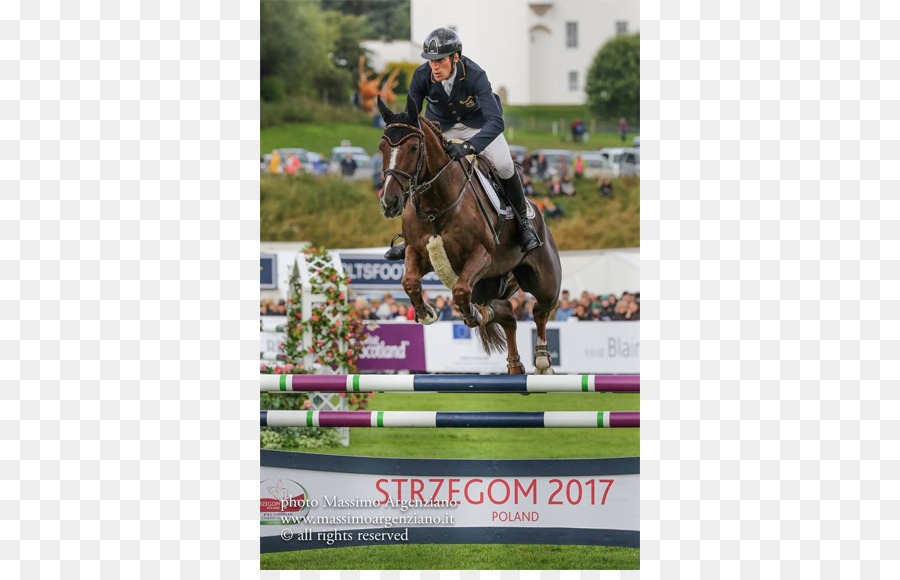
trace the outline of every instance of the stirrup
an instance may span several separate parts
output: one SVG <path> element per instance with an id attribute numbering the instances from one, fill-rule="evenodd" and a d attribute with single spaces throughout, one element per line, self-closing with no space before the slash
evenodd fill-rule
<path id="1" fill-rule="evenodd" d="M 393 242 L 399 237 L 403 238 L 403 234 L 397 234 L 391 241 L 391 245 L 384 255 L 385 260 L 396 261 L 403 260 L 405 256 L 405 242 L 401 242 L 395 246 Z"/>
<path id="2" fill-rule="evenodd" d="M 529 225 L 527 220 L 523 223 L 518 224 L 518 231 L 519 243 L 521 250 L 525 253 L 527 253 L 542 246 L 543 243 L 534 228 Z M 522 241 L 522 238 L 529 232 L 532 234 L 533 238 L 529 241 Z"/>
<path id="3" fill-rule="evenodd" d="M 399 238 L 404 238 L 405 241 L 405 239 L 402 233 L 399 233 L 393 237 L 390 242 L 389 247 L 393 247 L 394 246 L 394 242 Z"/>

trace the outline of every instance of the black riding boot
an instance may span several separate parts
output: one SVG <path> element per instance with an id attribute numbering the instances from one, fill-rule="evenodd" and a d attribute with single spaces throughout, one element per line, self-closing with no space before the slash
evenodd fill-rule
<path id="1" fill-rule="evenodd" d="M 391 246 L 388 251 L 384 255 L 385 259 L 394 261 L 399 260 L 403 260 L 405 257 L 405 251 L 406 243 L 401 241 L 399 244 L 393 245 L 393 243 L 398 237 L 402 237 L 402 234 L 397 234 L 391 241 Z"/>
<path id="2" fill-rule="evenodd" d="M 500 180 L 504 189 L 504 192 L 513 209 L 519 237 L 519 241 L 522 251 L 525 253 L 544 245 L 527 219 L 527 205 L 522 184 L 518 174 L 514 173 L 510 178 Z"/>

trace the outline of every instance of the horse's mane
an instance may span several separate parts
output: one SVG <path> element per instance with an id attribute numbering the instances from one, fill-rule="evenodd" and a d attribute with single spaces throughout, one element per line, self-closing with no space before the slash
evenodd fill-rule
<path id="1" fill-rule="evenodd" d="M 439 141 L 443 144 L 447 143 L 446 142 L 438 122 L 427 118 L 423 116 L 419 117 L 420 122 L 423 122 L 428 125 L 430 129 L 434 132 Z"/>

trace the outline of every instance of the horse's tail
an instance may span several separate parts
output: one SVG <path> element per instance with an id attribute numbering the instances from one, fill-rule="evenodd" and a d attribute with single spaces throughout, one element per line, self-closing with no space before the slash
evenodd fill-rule
<path id="1" fill-rule="evenodd" d="M 482 346 L 486 354 L 491 354 L 491 352 L 502 353 L 507 352 L 507 343 L 505 333 L 501 325 L 495 322 L 493 322 L 477 329 L 477 333 L 481 341 Z M 518 292 L 519 286 L 512 272 L 504 277 L 502 276 L 495 280 L 502 280 L 500 287 L 494 289 L 500 291 L 500 295 L 491 297 L 483 303 L 489 303 L 490 299 L 495 299 L 507 300 Z"/>
<path id="2" fill-rule="evenodd" d="M 476 329 L 476 333 L 479 337 L 483 348 L 486 354 L 491 354 L 491 352 L 502 353 L 507 353 L 505 334 L 500 324 L 492 322 L 482 327 Z"/>

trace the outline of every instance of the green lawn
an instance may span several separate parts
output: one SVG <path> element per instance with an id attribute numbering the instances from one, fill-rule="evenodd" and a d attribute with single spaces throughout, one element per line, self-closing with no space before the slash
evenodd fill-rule
<path id="1" fill-rule="evenodd" d="M 347 123 L 323 123 L 317 124 L 295 123 L 264 129 L 260 131 L 261 154 L 270 153 L 274 148 L 291 147 L 301 147 L 327 156 L 333 147 L 340 146 L 342 140 L 347 139 L 354 146 L 361 146 L 370 154 L 375 153 L 383 130 L 366 125 Z M 614 147 L 623 146 L 619 136 L 614 133 L 600 133 L 596 135 L 590 135 L 588 143 L 574 143 L 565 140 L 569 134 L 567 130 L 556 136 L 548 132 L 508 129 L 504 132 L 510 144 L 526 146 L 529 150 L 543 149 L 597 150 L 603 147 Z M 625 145 L 631 146 L 630 136 Z"/>
<path id="2" fill-rule="evenodd" d="M 264 129 L 260 131 L 261 154 L 270 153 L 274 148 L 291 147 L 299 147 L 328 156 L 332 148 L 340 146 L 342 140 L 346 139 L 350 141 L 352 145 L 362 147 L 370 154 L 375 153 L 383 130 L 361 124 L 343 123 L 295 123 Z"/>
<path id="3" fill-rule="evenodd" d="M 495 545 L 459 544 L 455 545 L 417 545 L 349 547 L 268 554 L 261 555 L 260 568 L 267 570 L 487 570 L 635 570 L 640 568 L 640 549 L 592 546 Z"/>

